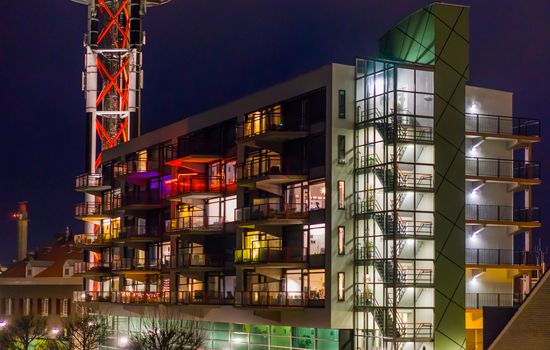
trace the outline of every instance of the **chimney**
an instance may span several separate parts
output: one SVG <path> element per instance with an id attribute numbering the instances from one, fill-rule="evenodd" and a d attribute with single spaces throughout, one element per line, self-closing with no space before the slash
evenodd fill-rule
<path id="1" fill-rule="evenodd" d="M 27 248 L 28 230 L 28 226 L 29 218 L 28 220 L 27 202 L 19 202 L 19 206 L 18 211 L 11 215 L 13 219 L 17 220 L 17 232 L 18 236 L 17 241 L 17 261 L 21 261 L 27 257 Z"/>

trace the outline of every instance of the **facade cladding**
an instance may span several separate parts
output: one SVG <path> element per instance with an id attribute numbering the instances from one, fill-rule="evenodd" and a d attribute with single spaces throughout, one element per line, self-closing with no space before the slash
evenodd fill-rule
<path id="1" fill-rule="evenodd" d="M 465 86 L 468 75 L 468 7 L 435 3 L 409 16 L 381 38 L 379 59 L 357 59 L 355 66 L 332 64 L 254 94 L 139 137 L 104 152 L 101 172 L 77 177 L 77 189 L 95 196 L 95 201 L 75 206 L 75 216 L 95 225 L 95 231 L 74 238 L 86 251 L 84 261 L 74 267 L 84 278 L 84 291 L 78 294 L 79 301 L 99 312 L 111 315 L 118 337 L 140 329 L 140 320 L 155 314 L 197 320 L 207 336 L 206 348 L 227 349 L 295 348 L 300 349 L 472 349 L 483 343 L 483 306 L 512 306 L 523 301 L 540 274 L 541 264 L 532 250 L 531 230 L 540 226 L 537 209 L 531 205 L 531 187 L 541 182 L 539 164 L 531 160 L 531 145 L 540 140 L 538 120 L 513 118 L 511 93 Z"/>

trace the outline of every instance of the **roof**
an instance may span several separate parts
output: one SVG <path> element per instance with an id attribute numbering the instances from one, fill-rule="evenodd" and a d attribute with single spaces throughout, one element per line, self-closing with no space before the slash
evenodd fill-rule
<path id="1" fill-rule="evenodd" d="M 29 262 L 32 266 L 43 267 L 46 268 L 34 277 L 63 277 L 63 269 L 66 261 L 82 260 L 83 254 L 82 250 L 75 247 L 72 237 L 66 241 L 63 237 L 56 239 L 51 246 L 45 247 L 38 250 L 33 258 L 27 258 L 10 265 L 4 273 L 0 274 L 0 278 L 26 278 L 26 267 Z"/>

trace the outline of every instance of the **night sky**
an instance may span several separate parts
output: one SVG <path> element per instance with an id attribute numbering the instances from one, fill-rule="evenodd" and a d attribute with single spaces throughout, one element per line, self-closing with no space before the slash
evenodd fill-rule
<path id="1" fill-rule="evenodd" d="M 148 43 L 144 48 L 145 87 L 142 97 L 142 134 L 149 131 L 332 62 L 352 64 L 355 56 L 376 56 L 378 39 L 384 32 L 408 14 L 430 2 L 420 0 L 174 0 L 166 6 L 148 10 L 144 23 Z M 68 224 L 75 233 L 81 232 L 83 225 L 72 218 L 73 204 L 82 201 L 82 195 L 74 192 L 74 177 L 84 170 L 85 119 L 81 77 L 83 66 L 83 34 L 86 28 L 86 7 L 66 0 L 3 1 L 0 17 L 1 138 L 0 261 L 4 263 L 15 257 L 16 226 L 9 216 L 21 200 L 30 201 L 30 250 L 49 241 Z M 487 0 L 483 1 L 458 1 L 471 6 L 471 84 L 515 92 L 514 115 L 542 119 L 542 137 L 550 137 L 550 83 L 550 0 Z M 543 217 L 549 217 L 550 184 L 546 183 L 535 192 L 535 204 L 542 206 Z M 549 148 L 547 141 L 535 146 L 535 157 L 542 160 L 543 182 L 550 164 L 550 157 L 542 158 Z"/>

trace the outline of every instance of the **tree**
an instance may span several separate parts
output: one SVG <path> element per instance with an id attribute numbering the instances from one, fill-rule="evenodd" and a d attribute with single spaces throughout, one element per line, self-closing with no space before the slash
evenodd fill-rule
<path id="1" fill-rule="evenodd" d="M 24 315 L 16 318 L 9 324 L 5 328 L 0 335 L 0 348 L 8 350 L 29 350 L 32 343 L 38 340 L 46 339 L 48 334 L 47 325 L 47 319 L 44 317 L 37 316 L 30 314 L 32 315 Z"/>
<path id="2" fill-rule="evenodd" d="M 94 350 L 99 348 L 99 346 L 104 344 L 111 331 L 106 318 L 102 316 L 96 316 L 85 313 L 71 318 L 70 318 L 64 322 L 63 328 L 63 332 L 59 334 L 57 338 L 48 345 L 48 350 Z"/>
<path id="3" fill-rule="evenodd" d="M 198 327 L 198 323 L 194 321 L 188 321 L 173 319 L 167 317 L 161 318 L 156 317 L 152 318 L 144 319 L 142 328 L 146 330 L 135 333 L 130 340 L 129 348 L 133 350 L 196 350 L 202 348 L 204 343 L 205 338 L 203 333 Z"/>

